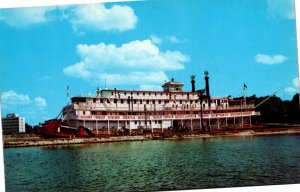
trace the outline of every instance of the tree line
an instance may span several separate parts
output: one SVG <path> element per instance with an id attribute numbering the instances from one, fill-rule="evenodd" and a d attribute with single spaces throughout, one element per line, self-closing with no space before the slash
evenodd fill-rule
<path id="1" fill-rule="evenodd" d="M 300 118 L 299 99 L 299 95 L 298 93 L 293 96 L 292 100 L 283 100 L 280 98 L 274 95 L 270 96 L 258 97 L 255 95 L 249 96 L 251 97 L 246 97 L 246 99 L 247 103 L 254 104 L 257 106 L 256 111 L 260 111 L 261 115 L 257 118 L 263 123 L 283 123 L 300 124 Z M 236 99 L 243 99 L 241 98 L 233 98 Z M 259 104 L 262 102 L 263 102 L 260 106 Z M 265 102 L 262 101 L 266 100 Z"/>

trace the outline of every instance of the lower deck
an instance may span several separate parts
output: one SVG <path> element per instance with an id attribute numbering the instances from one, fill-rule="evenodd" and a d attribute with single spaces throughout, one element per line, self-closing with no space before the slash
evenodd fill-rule
<path id="1" fill-rule="evenodd" d="M 87 128 L 97 135 L 109 134 L 113 134 L 121 130 L 127 130 L 131 133 L 141 133 L 145 132 L 150 133 L 160 133 L 171 128 L 183 128 L 191 132 L 198 132 L 202 128 L 213 131 L 216 130 L 223 130 L 229 128 L 233 129 L 238 128 L 248 127 L 253 125 L 257 123 L 254 115 L 242 115 L 244 116 L 222 117 L 218 116 L 209 118 L 205 117 L 193 118 L 162 118 L 156 119 L 151 117 L 140 119 L 112 119 L 108 118 L 107 120 L 89 119 L 69 119 L 68 123 L 72 126 L 75 127 L 83 126 Z"/>

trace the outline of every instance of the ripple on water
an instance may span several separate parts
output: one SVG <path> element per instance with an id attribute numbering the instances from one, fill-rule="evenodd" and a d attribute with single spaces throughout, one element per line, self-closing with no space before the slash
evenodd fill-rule
<path id="1" fill-rule="evenodd" d="M 278 136 L 228 139 L 224 138 L 196 139 L 172 141 L 157 141 L 118 143 L 104 143 L 100 144 L 48 147 L 16 148 L 4 149 L 6 191 L 145 191 L 208 188 L 262 185 L 300 183 L 300 143 L 299 136 L 289 136 Z"/>

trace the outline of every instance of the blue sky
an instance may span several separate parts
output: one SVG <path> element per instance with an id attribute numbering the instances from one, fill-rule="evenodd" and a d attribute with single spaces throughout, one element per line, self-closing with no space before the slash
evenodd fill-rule
<path id="1" fill-rule="evenodd" d="M 293 1 L 288 0 L 149 0 L 145 1 L 44 7 L 0 9 L 0 91 L 2 95 L 2 115 L 13 112 L 25 117 L 27 122 L 33 125 L 50 118 L 54 118 L 68 101 L 66 95 L 66 87 L 70 86 L 70 96 L 95 93 L 97 87 L 102 89 L 107 88 L 142 90 L 160 90 L 163 83 L 172 78 L 185 84 L 184 91 L 191 91 L 190 75 L 196 75 L 196 89 L 204 89 L 204 70 L 209 71 L 210 76 L 211 94 L 216 97 L 232 95 L 234 97 L 242 96 L 244 83 L 248 86 L 247 95 L 266 96 L 278 90 L 277 96 L 289 100 L 297 91 L 298 83 L 295 17 Z"/>

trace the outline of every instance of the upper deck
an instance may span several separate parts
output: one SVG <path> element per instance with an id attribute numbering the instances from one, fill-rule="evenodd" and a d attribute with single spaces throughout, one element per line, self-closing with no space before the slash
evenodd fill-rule
<path id="1" fill-rule="evenodd" d="M 75 110 L 77 115 L 84 114 L 92 114 L 90 113 L 99 114 L 109 112 L 123 112 L 127 113 L 140 112 L 157 112 L 176 111 L 186 113 L 202 110 L 208 111 L 209 110 L 253 110 L 255 105 L 246 105 L 242 99 L 231 103 L 228 97 L 211 98 L 206 96 L 202 97 L 199 95 L 204 93 L 199 91 L 184 92 L 182 89 L 183 84 L 172 79 L 170 82 L 167 82 L 163 85 L 164 91 L 153 91 L 131 90 L 119 90 L 115 89 L 111 90 L 103 90 L 97 89 L 96 96 L 84 96 L 72 97 L 71 100 L 72 104 L 66 107 L 64 111 Z"/>

